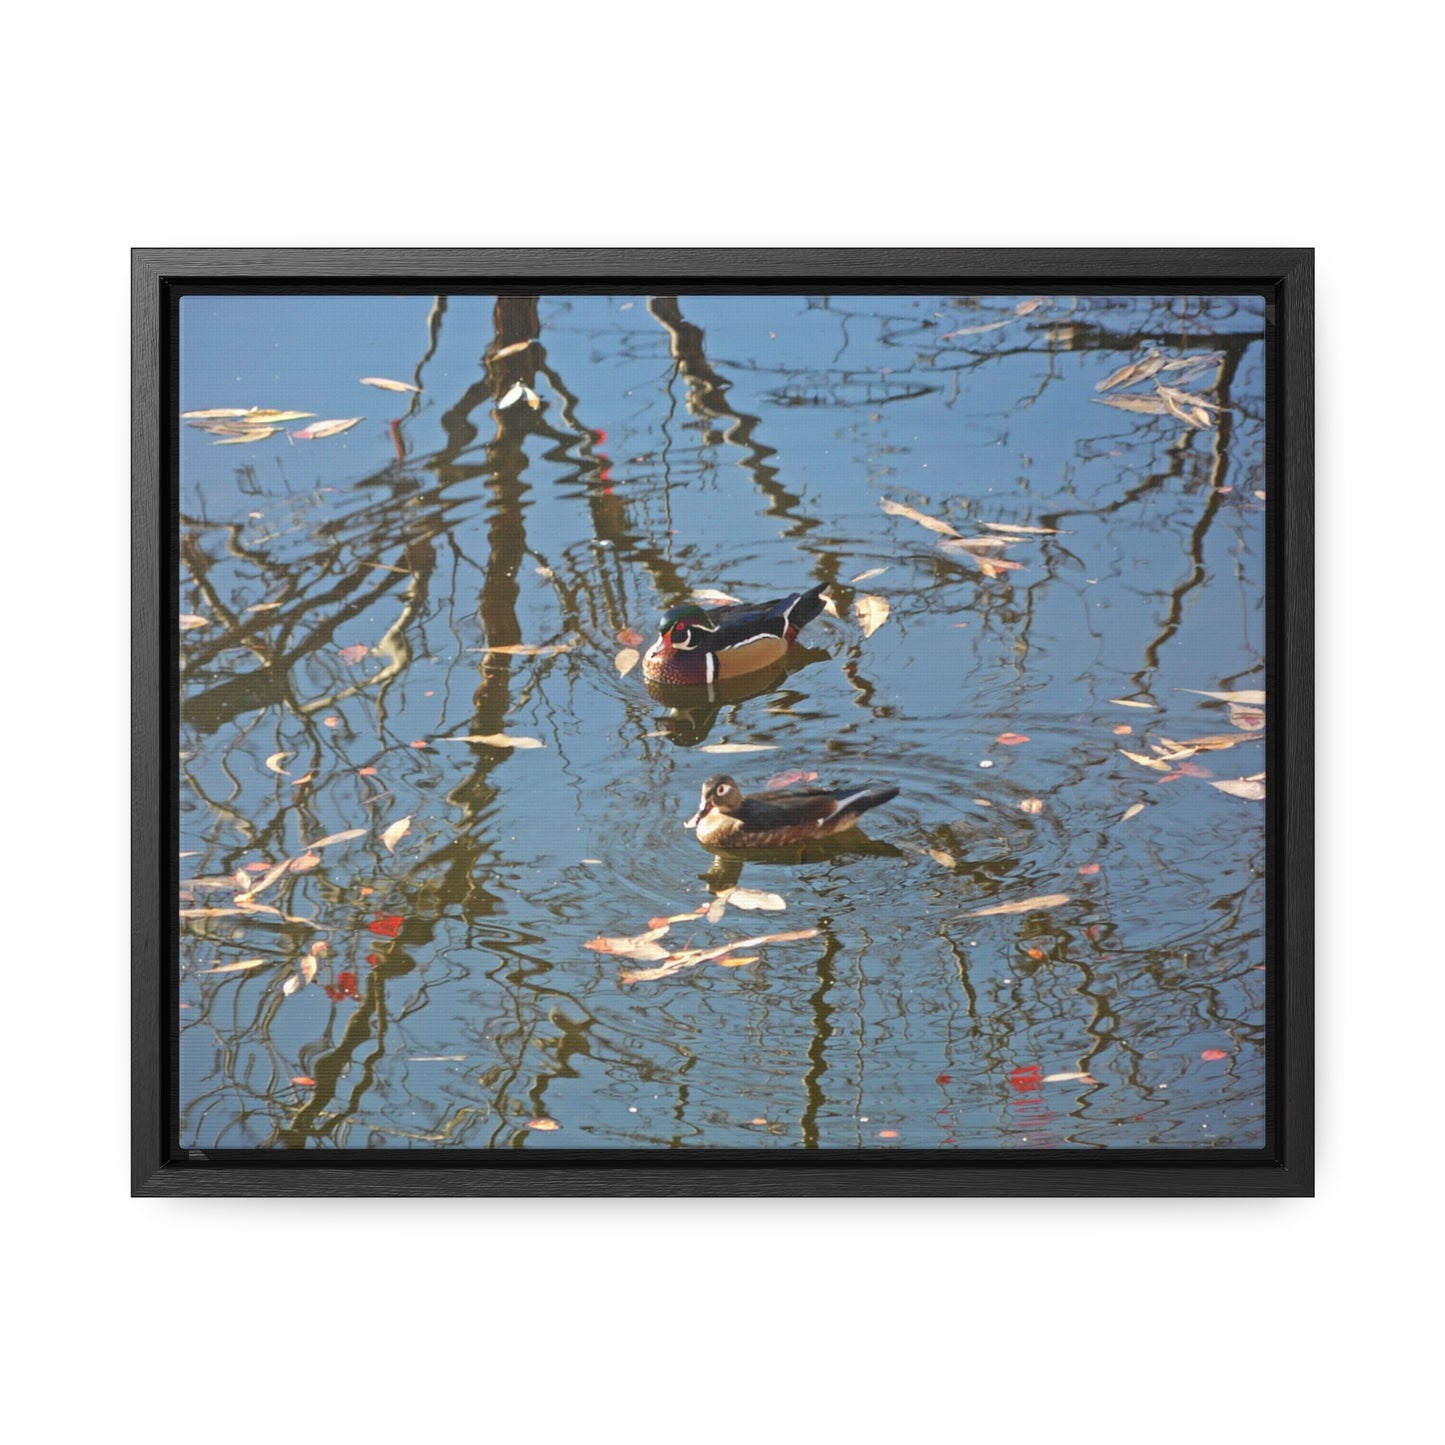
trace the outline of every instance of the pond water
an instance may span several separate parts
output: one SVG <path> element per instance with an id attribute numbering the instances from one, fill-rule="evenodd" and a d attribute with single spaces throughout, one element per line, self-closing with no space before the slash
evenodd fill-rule
<path id="1" fill-rule="evenodd" d="M 180 671 L 178 1072 L 182 1149 L 1257 1149 L 1265 1144 L 1265 312 L 1259 296 L 789 295 L 199 295 L 180 301 L 180 411 L 273 409 L 306 417 L 190 417 L 178 423 Z M 659 613 L 700 590 L 758 603 L 818 584 L 831 601 L 778 665 L 712 690 L 650 687 L 635 656 L 657 637 Z M 685 827 L 705 778 L 723 772 L 776 800 L 806 788 L 898 788 L 860 827 L 804 850 L 714 856 Z M 675 920 L 634 957 L 588 946 L 648 932 L 654 917 Z"/>

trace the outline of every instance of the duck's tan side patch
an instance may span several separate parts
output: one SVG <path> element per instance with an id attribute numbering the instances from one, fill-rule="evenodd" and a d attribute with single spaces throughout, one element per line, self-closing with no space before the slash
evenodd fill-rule
<path id="1" fill-rule="evenodd" d="M 728 648 L 715 654 L 718 667 L 718 678 L 724 680 L 771 665 L 784 656 L 788 649 L 788 643 L 783 639 L 766 633 L 735 647 Z"/>

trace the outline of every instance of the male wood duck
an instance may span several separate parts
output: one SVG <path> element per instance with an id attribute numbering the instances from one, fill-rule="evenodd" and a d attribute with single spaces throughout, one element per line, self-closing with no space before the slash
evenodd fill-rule
<path id="1" fill-rule="evenodd" d="M 713 775 L 703 782 L 699 809 L 683 826 L 696 829 L 698 839 L 705 847 L 742 849 L 785 847 L 826 837 L 855 827 L 865 812 L 890 800 L 899 794 L 899 787 L 829 791 L 817 789 L 781 791 L 764 795 L 743 795 L 736 782 L 728 775 Z"/>
<path id="2" fill-rule="evenodd" d="M 689 602 L 668 609 L 659 620 L 659 636 L 643 657 L 644 678 L 671 686 L 700 686 L 732 678 L 774 664 L 786 655 L 801 629 L 823 610 L 822 594 L 828 584 L 821 583 L 803 592 L 759 604 L 730 604 L 708 610 Z"/>

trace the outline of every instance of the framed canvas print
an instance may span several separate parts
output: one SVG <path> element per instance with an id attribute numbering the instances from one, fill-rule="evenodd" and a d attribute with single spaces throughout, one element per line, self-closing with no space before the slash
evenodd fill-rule
<path id="1" fill-rule="evenodd" d="M 1312 1193 L 1312 252 L 758 250 L 134 251 L 134 1193 L 142 1195 L 1306 1195 Z"/>

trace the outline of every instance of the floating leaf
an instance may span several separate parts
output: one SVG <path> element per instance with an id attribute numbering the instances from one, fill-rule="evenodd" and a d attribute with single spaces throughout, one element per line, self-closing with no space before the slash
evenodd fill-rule
<path id="1" fill-rule="evenodd" d="M 788 787 L 796 783 L 816 780 L 818 776 L 817 772 L 800 770 L 790 770 L 778 774 L 768 780 L 764 785 L 764 790 L 775 790 Z"/>
<path id="2" fill-rule="evenodd" d="M 497 409 L 505 409 L 513 405 L 520 400 L 525 399 L 530 407 L 535 409 L 540 405 L 541 399 L 535 391 L 521 382 L 517 382 L 509 390 L 497 403 Z"/>
<path id="3" fill-rule="evenodd" d="M 180 631 L 186 631 L 211 625 L 211 620 L 196 614 L 180 614 L 178 621 Z"/>
<path id="4" fill-rule="evenodd" d="M 1096 383 L 1095 391 L 1102 392 L 1118 387 L 1130 385 L 1149 378 L 1163 368 L 1165 360 L 1156 348 L 1142 359 L 1125 365 L 1100 382 Z"/>
<path id="5" fill-rule="evenodd" d="M 395 392 L 420 392 L 421 388 L 412 384 L 386 378 L 374 377 L 365 377 L 360 379 L 360 384 L 371 386 Z"/>
<path id="6" fill-rule="evenodd" d="M 645 640 L 643 636 L 631 628 L 624 628 L 617 633 L 617 641 L 627 647 L 640 647 Z"/>
<path id="7" fill-rule="evenodd" d="M 635 958 L 646 961 L 666 957 L 669 951 L 653 941 L 668 931 L 669 924 L 664 923 L 639 935 L 623 937 L 611 937 L 601 936 L 588 941 L 583 946 L 593 951 Z"/>
<path id="8" fill-rule="evenodd" d="M 1075 1081 L 1096 1085 L 1099 1081 L 1086 1072 L 1075 1072 L 1062 1072 L 1043 1076 L 1040 1082 L 1045 1083 Z"/>
<path id="9" fill-rule="evenodd" d="M 272 601 L 255 604 L 250 606 L 245 609 L 247 613 L 251 613 L 269 610 L 273 610 L 283 606 L 285 602 L 279 601 Z"/>
<path id="10" fill-rule="evenodd" d="M 1156 415 L 1168 415 L 1170 410 L 1168 403 L 1162 398 L 1155 395 L 1135 395 L 1127 394 L 1095 399 L 1105 405 L 1132 412 Z"/>
<path id="11" fill-rule="evenodd" d="M 228 445 L 263 440 L 275 434 L 277 428 L 261 428 L 259 429 L 250 429 L 232 436 L 226 437 L 212 445 Z"/>
<path id="12" fill-rule="evenodd" d="M 1018 805 L 1021 810 L 1030 815 L 1037 815 L 1042 813 L 1044 807 L 1043 800 L 1036 798 L 1029 798 L 1021 801 Z"/>
<path id="13" fill-rule="evenodd" d="M 749 753 L 771 750 L 777 750 L 777 745 L 727 743 L 706 744 L 697 750 L 701 752 L 726 754 Z"/>
<path id="14" fill-rule="evenodd" d="M 746 888 L 735 887 L 726 894 L 726 901 L 735 907 L 746 910 L 780 911 L 785 910 L 786 904 L 782 897 L 774 893 Z"/>
<path id="15" fill-rule="evenodd" d="M 1234 734 L 1222 734 L 1189 739 L 1177 742 L 1167 738 L 1161 738 L 1161 742 L 1167 744 L 1171 752 L 1168 756 L 1188 756 L 1191 752 L 1218 750 L 1224 750 L 1242 744 L 1260 741 L 1257 736 Z"/>
<path id="16" fill-rule="evenodd" d="M 306 440 L 326 438 L 346 431 L 363 421 L 363 416 L 347 419 L 335 419 L 318 422 L 306 428 L 289 434 L 295 439 Z"/>
<path id="17" fill-rule="evenodd" d="M 523 352 L 536 343 L 536 338 L 514 343 L 499 349 L 491 354 L 489 361 L 495 362 L 508 356 Z"/>
<path id="18" fill-rule="evenodd" d="M 1017 745 L 1029 742 L 1031 740 L 1029 736 L 1018 733 L 1006 732 L 1000 735 L 996 740 L 999 744 L 1008 745 Z"/>
<path id="19" fill-rule="evenodd" d="M 424 739 L 417 739 L 410 742 L 409 746 L 415 749 L 423 750 L 429 747 L 428 741 Z"/>
<path id="20" fill-rule="evenodd" d="M 281 862 L 270 866 L 265 874 L 245 891 L 236 895 L 236 902 L 241 903 L 248 902 L 261 892 L 273 884 L 289 870 L 289 860 L 282 860 Z"/>
<path id="21" fill-rule="evenodd" d="M 438 736 L 432 740 L 438 742 L 458 742 L 472 744 L 481 744 L 495 747 L 521 749 L 541 748 L 546 745 L 540 740 L 529 737 L 516 737 L 504 734 L 470 735 L 451 737 Z"/>
<path id="22" fill-rule="evenodd" d="M 412 817 L 408 816 L 393 823 L 383 832 L 381 840 L 389 852 L 393 852 L 397 842 L 409 832 Z"/>
<path id="23" fill-rule="evenodd" d="M 942 339 L 947 340 L 961 336 L 981 334 L 1004 327 L 1009 324 L 1015 318 L 1006 318 L 1002 320 L 957 329 L 943 334 Z"/>
<path id="24" fill-rule="evenodd" d="M 1086 876 L 1090 876 L 1100 873 L 1100 865 L 1097 863 L 1087 863 L 1079 867 L 1078 871 L 1080 875 Z"/>
<path id="25" fill-rule="evenodd" d="M 1115 735 L 1129 735 L 1134 731 L 1130 725 L 1121 723 L 1115 726 L 1112 730 Z"/>
<path id="26" fill-rule="evenodd" d="M 1168 763 L 1159 759 L 1150 757 L 1122 749 L 1117 750 L 1131 760 L 1144 767 L 1163 772 L 1170 771 Z"/>
<path id="27" fill-rule="evenodd" d="M 212 418 L 243 417 L 247 414 L 246 410 L 241 408 L 215 408 L 211 409 L 190 411 L 181 414 L 182 419 L 208 419 Z"/>
<path id="28" fill-rule="evenodd" d="M 1035 534 L 1060 535 L 1059 529 L 1045 527 L 1016 524 L 1009 524 L 985 521 L 979 524 L 984 527 L 999 532 L 1024 535 Z"/>
<path id="29" fill-rule="evenodd" d="M 1229 705 L 1229 716 L 1231 724 L 1237 728 L 1251 732 L 1261 731 L 1265 728 L 1266 720 L 1264 711 L 1259 708 L 1232 701 Z"/>
<path id="30" fill-rule="evenodd" d="M 957 861 L 954 856 L 941 849 L 928 849 L 927 852 L 929 857 L 942 866 L 951 869 L 956 867 Z"/>
<path id="31" fill-rule="evenodd" d="M 1210 785 L 1231 795 L 1250 800 L 1263 800 L 1266 795 L 1265 785 L 1263 781 L 1251 779 L 1215 780 Z"/>
<path id="32" fill-rule="evenodd" d="M 967 537 L 960 536 L 944 540 L 938 544 L 941 550 L 962 550 L 970 552 L 981 550 L 1000 549 L 1015 545 L 1018 539 L 1005 536 L 989 536 Z"/>
<path id="33" fill-rule="evenodd" d="M 249 970 L 266 964 L 268 960 L 264 958 L 255 958 L 233 962 L 201 971 L 206 974 L 215 974 Z"/>
<path id="34" fill-rule="evenodd" d="M 339 648 L 339 655 L 344 662 L 350 665 L 360 662 L 366 657 L 370 649 L 366 644 L 358 643 Z"/>
<path id="35" fill-rule="evenodd" d="M 819 930 L 812 928 L 739 940 L 710 949 L 688 950 L 670 955 L 658 968 L 622 973 L 619 980 L 625 984 L 665 977 L 697 964 L 732 954 L 734 950 L 776 942 L 792 941 L 816 936 Z"/>
<path id="36" fill-rule="evenodd" d="M 1119 698 L 1108 699 L 1111 704 L 1128 707 L 1152 710 L 1157 710 L 1156 704 L 1135 699 Z"/>
<path id="37" fill-rule="evenodd" d="M 1121 815 L 1120 822 L 1124 822 L 1136 816 L 1143 811 L 1146 805 L 1142 803 L 1136 803 L 1132 805 Z"/>
<path id="38" fill-rule="evenodd" d="M 306 984 L 310 984 L 315 978 L 318 966 L 317 953 L 325 950 L 323 941 L 318 941 L 313 947 L 313 951 L 307 954 L 302 958 L 298 967 L 300 975 Z"/>
<path id="39" fill-rule="evenodd" d="M 732 968 L 748 965 L 758 961 L 759 955 L 743 956 L 730 956 L 715 960 L 716 966 Z"/>
<path id="40" fill-rule="evenodd" d="M 545 1132 L 558 1131 L 562 1127 L 556 1120 L 545 1117 L 529 1120 L 527 1127 L 534 1130 Z"/>
<path id="41" fill-rule="evenodd" d="M 364 836 L 368 830 L 361 828 L 353 828 L 333 835 L 329 835 L 320 840 L 307 845 L 308 851 L 314 852 L 326 846 Z"/>
<path id="42" fill-rule="evenodd" d="M 890 614 L 890 604 L 882 597 L 869 594 L 855 600 L 854 609 L 859 619 L 865 638 L 870 636 L 887 621 Z"/>
<path id="43" fill-rule="evenodd" d="M 865 581 L 882 574 L 888 570 L 888 567 L 876 567 L 867 570 L 850 579 L 849 585 L 853 585 Z"/>
<path id="44" fill-rule="evenodd" d="M 1215 1048 L 1210 1048 L 1202 1051 L 1200 1055 L 1201 1060 L 1208 1061 L 1216 1061 L 1225 1059 L 1229 1056 L 1226 1050 Z"/>
<path id="45" fill-rule="evenodd" d="M 617 654 L 614 660 L 616 668 L 621 676 L 626 676 L 637 664 L 640 659 L 640 652 L 634 647 L 625 647 Z"/>
<path id="46" fill-rule="evenodd" d="M 1184 688 L 1179 690 L 1226 702 L 1246 704 L 1263 707 L 1266 700 L 1265 690 L 1247 690 L 1220 692 Z"/>
<path id="47" fill-rule="evenodd" d="M 489 646 L 479 650 L 483 652 L 507 655 L 544 655 L 564 653 L 572 649 L 573 644 L 568 643 L 541 645 L 540 644 L 514 644 Z"/>
<path id="48" fill-rule="evenodd" d="M 243 414 L 246 424 L 262 424 L 267 425 L 310 417 L 316 414 L 293 410 L 265 409 L 252 407 Z"/>
<path id="49" fill-rule="evenodd" d="M 943 520 L 924 514 L 909 506 L 884 498 L 879 503 L 886 514 L 905 517 L 933 531 L 950 536 L 959 536 L 957 529 Z"/>
<path id="50" fill-rule="evenodd" d="M 322 719 L 323 725 L 334 729 L 340 725 L 340 718 L 335 715 L 330 715 Z"/>
<path id="51" fill-rule="evenodd" d="M 380 936 L 391 938 L 397 938 L 405 922 L 404 915 L 381 915 L 367 924 L 368 930 Z"/>
<path id="52" fill-rule="evenodd" d="M 996 578 L 1008 570 L 1018 570 L 1022 568 L 1023 564 L 999 557 L 980 557 L 974 559 L 977 567 L 987 577 Z"/>
<path id="53" fill-rule="evenodd" d="M 963 915 L 965 917 L 975 917 L 999 915 L 1014 915 L 1061 906 L 1069 902 L 1069 895 L 1062 894 L 1038 895 L 1037 896 L 1008 903 L 973 910 Z"/>
<path id="54" fill-rule="evenodd" d="M 288 860 L 288 870 L 293 873 L 302 873 L 310 871 L 319 866 L 322 860 L 319 855 L 313 852 L 308 852 Z"/>
<path id="55" fill-rule="evenodd" d="M 1033 298 L 1019 303 L 1015 308 L 1016 314 L 1020 316 L 1026 316 L 1047 305 L 1047 298 Z"/>
<path id="56" fill-rule="evenodd" d="M 293 974 L 286 979 L 282 988 L 283 995 L 289 996 L 302 986 L 302 981 L 299 975 Z"/>
<path id="57" fill-rule="evenodd" d="M 735 605 L 739 603 L 739 599 L 712 588 L 701 588 L 692 590 L 691 595 L 693 599 L 706 602 L 711 602 L 722 605 Z"/>

